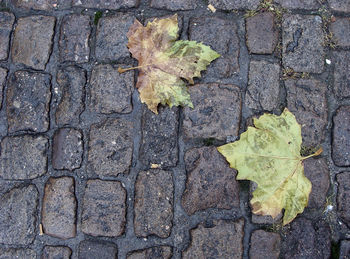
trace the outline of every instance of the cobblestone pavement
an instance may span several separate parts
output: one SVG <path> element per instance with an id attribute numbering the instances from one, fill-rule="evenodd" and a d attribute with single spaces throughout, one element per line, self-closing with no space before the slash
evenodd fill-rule
<path id="1" fill-rule="evenodd" d="M 0 259 L 69 258 L 89 259 L 120 258 L 311 258 L 350 258 L 350 0 L 275 0 L 274 4 L 255 0 L 0 0 L 0 196 Z M 325 149 L 321 157 L 305 160 L 305 173 L 313 185 L 308 208 L 289 225 L 281 227 L 281 216 L 275 219 L 253 215 L 249 206 L 250 195 L 255 186 L 246 181 L 235 181 L 235 172 L 214 147 L 235 140 L 251 122 L 251 118 L 266 112 L 280 113 L 286 106 L 292 111 L 302 125 L 305 156 L 321 145 Z M 214 62 L 190 90 L 195 109 L 160 107 L 160 115 L 155 115 L 142 105 L 134 87 L 137 73 L 132 71 L 119 75 L 116 67 L 136 65 L 126 48 L 128 28 L 136 18 L 144 23 L 153 17 L 164 17 L 178 12 L 182 39 L 202 41 L 223 56 Z M 210 3 L 217 9 L 215 13 L 206 8 Z M 159 164 L 161 168 L 151 169 L 151 164 Z"/>

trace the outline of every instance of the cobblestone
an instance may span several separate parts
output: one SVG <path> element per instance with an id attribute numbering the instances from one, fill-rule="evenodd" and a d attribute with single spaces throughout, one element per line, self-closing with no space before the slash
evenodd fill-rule
<path id="1" fill-rule="evenodd" d="M 328 2 L 331 9 L 335 11 L 344 12 L 350 12 L 350 2 L 347 0 L 329 0 Z"/>
<path id="2" fill-rule="evenodd" d="M 86 8 L 90 8 L 107 9 L 116 10 L 124 8 L 128 8 L 137 7 L 139 4 L 140 0 L 72 0 L 73 7 L 74 6 L 82 7 Z"/>
<path id="3" fill-rule="evenodd" d="M 275 0 L 276 3 L 280 4 L 283 8 L 294 9 L 301 9 L 312 10 L 316 10 L 320 7 L 320 3 L 316 0 Z"/>
<path id="4" fill-rule="evenodd" d="M 114 244 L 106 242 L 102 243 L 90 241 L 82 241 L 79 245 L 79 254 L 78 258 L 81 259 L 94 259 L 98 258 L 103 259 L 117 259 L 117 248 Z"/>
<path id="5" fill-rule="evenodd" d="M 350 18 L 342 18 L 338 17 L 335 21 L 331 23 L 329 27 L 330 31 L 333 35 L 335 41 L 338 46 L 343 48 L 350 47 Z"/>
<path id="6" fill-rule="evenodd" d="M 8 58 L 9 44 L 11 31 L 15 20 L 15 16 L 11 13 L 7 12 L 0 12 L 0 60 L 4 60 Z"/>
<path id="7" fill-rule="evenodd" d="M 197 0 L 151 0 L 150 5 L 151 7 L 161 9 L 165 9 L 173 11 L 180 10 L 191 10 L 196 8 L 198 4 L 199 1 Z"/>
<path id="8" fill-rule="evenodd" d="M 164 259 L 170 259 L 172 256 L 172 248 L 168 246 L 156 246 L 158 247 L 153 247 L 139 251 L 134 252 L 130 253 L 131 254 L 127 256 L 127 259 L 157 259 L 155 258 Z"/>
<path id="9" fill-rule="evenodd" d="M 69 247 L 61 246 L 45 246 L 43 250 L 42 256 L 41 259 L 70 259 L 71 257 L 72 252 L 70 248 Z"/>
<path id="10" fill-rule="evenodd" d="M 10 248 L 6 249 L 0 248 L 0 259 L 9 259 L 13 258 L 30 259 L 35 259 L 37 258 L 37 254 L 33 250 L 29 249 L 20 249 Z"/>
<path id="11" fill-rule="evenodd" d="M 142 171 L 138 175 L 135 186 L 135 208 L 134 227 L 136 236 L 142 237 L 146 237 L 150 235 L 156 235 L 162 238 L 166 238 L 170 235 L 172 227 L 173 211 L 172 212 L 173 200 L 173 194 L 174 188 L 173 184 L 172 173 L 168 171 L 159 170 Z"/>
<path id="12" fill-rule="evenodd" d="M 342 172 L 336 176 L 336 179 L 338 183 L 338 194 L 337 198 L 338 210 L 339 215 L 344 222 L 349 226 L 350 226 L 350 172 Z"/>
<path id="13" fill-rule="evenodd" d="M 0 67 L 0 110 L 2 107 L 3 90 L 4 88 L 6 79 L 8 70 Z"/>
<path id="14" fill-rule="evenodd" d="M 209 4 L 211 4 L 216 8 L 223 10 L 230 11 L 236 9 L 256 9 L 258 6 L 260 2 L 259 0 L 209 0 Z"/>
<path id="15" fill-rule="evenodd" d="M 210 208 L 229 209 L 239 206 L 239 186 L 235 178 L 237 172 L 227 166 L 227 163 L 223 156 L 217 151 L 216 147 L 203 147 L 189 150 L 185 154 L 185 163 L 188 176 L 186 184 L 186 188 L 182 197 L 182 205 L 185 211 L 190 215 L 191 215 L 198 211 Z"/>
<path id="16" fill-rule="evenodd" d="M 350 241 L 348 240 L 343 240 L 342 242 L 341 240 L 340 251 L 340 257 L 338 258 L 345 259 L 349 259 L 350 257 Z"/>
<path id="17" fill-rule="evenodd" d="M 249 258 L 254 259 L 266 258 L 273 259 L 277 259 L 279 258 L 280 250 L 279 251 L 280 243 L 280 239 L 281 241 L 279 234 L 275 233 L 267 232 L 263 230 L 257 230 L 252 233 L 250 244 L 251 243 L 250 249 L 249 252 Z"/>
<path id="18" fill-rule="evenodd" d="M 349 73 L 350 69 L 350 51 L 335 51 L 334 53 L 333 51 L 333 56 L 334 60 L 333 60 L 335 68 L 334 69 L 334 91 L 335 95 L 339 98 L 345 98 L 350 97 L 350 87 L 349 83 L 350 77 Z"/>
<path id="19" fill-rule="evenodd" d="M 335 116 L 333 118 L 334 127 L 333 132 L 332 151 L 332 155 L 334 163 L 339 166 L 350 166 L 350 106 L 341 106 L 337 111 Z"/>
<path id="20" fill-rule="evenodd" d="M 70 1 L 62 0 L 39 0 L 41 1 L 35 0 L 12 0 L 13 4 L 17 7 L 20 8 L 38 10 L 42 10 L 47 11 L 59 9 L 69 8 L 71 6 Z"/>

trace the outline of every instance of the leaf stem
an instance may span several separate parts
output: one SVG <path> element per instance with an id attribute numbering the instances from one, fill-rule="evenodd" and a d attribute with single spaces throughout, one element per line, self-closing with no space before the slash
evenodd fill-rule
<path id="1" fill-rule="evenodd" d="M 144 67 L 144 64 L 143 66 L 139 66 L 127 68 L 118 67 L 118 71 L 119 73 L 123 73 L 127 71 L 132 70 L 138 69 Z"/>
<path id="2" fill-rule="evenodd" d="M 300 158 L 303 160 L 308 159 L 308 158 L 320 155 L 323 151 L 322 147 L 318 149 L 315 153 L 305 157 Z"/>

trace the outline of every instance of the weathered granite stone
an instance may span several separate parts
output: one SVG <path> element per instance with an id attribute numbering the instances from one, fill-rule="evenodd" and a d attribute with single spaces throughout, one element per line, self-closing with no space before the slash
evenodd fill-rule
<path id="1" fill-rule="evenodd" d="M 188 175 L 185 190 L 182 197 L 182 205 L 187 214 L 191 215 L 198 211 L 209 208 L 230 209 L 234 207 L 239 207 L 239 186 L 235 178 L 237 172 L 233 169 L 229 168 L 226 161 L 222 155 L 217 150 L 215 146 L 209 147 L 195 148 L 190 150 L 185 153 L 185 160 L 186 170 Z"/>
<path id="2" fill-rule="evenodd" d="M 317 10 L 320 6 L 320 2 L 316 0 L 275 0 L 275 4 L 276 3 L 280 4 L 283 8 L 290 9 L 300 9 L 313 10 Z"/>
<path id="3" fill-rule="evenodd" d="M 159 109 L 159 113 L 155 114 L 145 106 L 143 106 L 142 127 L 142 135 L 140 153 L 140 159 L 145 165 L 149 166 L 152 164 L 158 164 L 163 167 L 176 166 L 178 159 L 178 118 L 179 120 L 178 108 L 174 107 L 175 108 L 161 107 Z"/>
<path id="4" fill-rule="evenodd" d="M 59 178 L 49 178 L 45 186 L 43 202 L 42 215 L 42 220 L 43 230 L 45 234 L 59 238 L 66 239 L 75 237 L 76 233 L 76 211 L 77 203 L 74 192 L 74 178 L 70 177 L 61 177 Z"/>
<path id="5" fill-rule="evenodd" d="M 98 60 L 109 61 L 117 60 L 123 58 L 130 57 L 130 53 L 127 47 L 128 40 L 127 36 L 130 26 L 134 23 L 135 17 L 131 15 L 120 13 L 114 16 L 103 17 L 99 19 L 97 27 L 96 42 L 96 48 L 95 55 Z"/>
<path id="6" fill-rule="evenodd" d="M 264 12 L 253 16 L 246 19 L 246 35 L 247 45 L 250 52 L 256 54 L 271 54 L 274 50 L 278 41 L 278 31 L 275 25 L 275 15 L 271 12 Z"/>
<path id="7" fill-rule="evenodd" d="M 313 15 L 297 15 L 287 14 L 283 16 L 282 31 L 282 39 L 283 49 L 282 60 L 284 67 L 288 67 L 292 69 L 296 72 L 300 72 L 321 73 L 324 68 L 324 58 L 325 54 L 324 49 L 324 38 L 322 28 L 322 21 L 321 17 Z"/>
<path id="8" fill-rule="evenodd" d="M 3 68 L 0 67 L 0 110 L 2 107 L 2 102 L 3 94 L 3 90 L 4 88 L 7 75 L 7 69 Z"/>
<path id="9" fill-rule="evenodd" d="M 71 1 L 63 0 L 11 0 L 14 5 L 18 8 L 30 9 L 37 10 L 43 10 L 48 11 L 57 9 L 61 9 L 70 8 L 71 6 Z"/>
<path id="10" fill-rule="evenodd" d="M 0 12 L 0 60 L 4 60 L 7 59 L 8 55 L 9 47 L 10 36 L 15 19 L 15 17 L 12 13 L 6 12 Z"/>
<path id="11" fill-rule="evenodd" d="M 35 73 L 24 71 L 16 71 L 11 77 L 8 84 L 6 98 L 7 107 L 6 108 L 8 123 L 8 130 L 10 133 L 27 130 L 35 132 L 44 132 L 48 130 L 49 124 L 49 104 L 51 96 L 50 86 L 51 84 L 50 79 L 50 75 L 41 73 Z"/>
<path id="12" fill-rule="evenodd" d="M 350 2 L 347 0 L 328 0 L 329 5 L 332 10 L 342 12 L 350 12 Z"/>
<path id="13" fill-rule="evenodd" d="M 39 136 L 21 135 L 23 136 L 7 137 L 3 138 L 1 143 L 0 166 L 0 178 L 14 180 L 18 180 L 33 179 L 42 175 L 46 173 L 47 169 L 47 159 L 48 139 L 43 136 Z"/>
<path id="14" fill-rule="evenodd" d="M 89 39 L 91 30 L 90 25 L 90 17 L 86 15 L 71 14 L 71 15 L 64 16 L 61 26 L 60 31 L 59 47 L 60 53 L 60 62 L 69 61 L 74 61 L 78 63 L 83 63 L 89 61 L 89 54 L 90 50 L 89 43 Z"/>
<path id="15" fill-rule="evenodd" d="M 198 4 L 198 0 L 151 0 L 150 5 L 151 7 L 161 9 L 165 9 L 173 11 L 180 10 L 191 10 L 196 8 Z"/>
<path id="16" fill-rule="evenodd" d="M 58 70 L 56 79 L 59 86 L 59 89 L 62 94 L 60 102 L 57 108 L 55 116 L 57 124 L 62 125 L 75 125 L 79 123 L 79 116 L 83 111 L 85 107 L 84 103 L 85 97 L 86 71 L 83 69 L 76 66 L 69 66 Z"/>
<path id="17" fill-rule="evenodd" d="M 65 169 L 71 171 L 80 167 L 81 165 L 83 154 L 83 148 L 82 133 L 78 130 L 70 128 L 62 128 L 55 132 L 53 139 L 53 146 L 52 165 L 54 169 Z"/>
<path id="18" fill-rule="evenodd" d="M 121 173 L 128 173 L 132 158 L 133 146 L 133 139 L 132 135 L 133 127 L 133 123 L 120 119 L 110 119 L 101 124 L 93 124 L 90 130 L 88 158 L 89 168 L 91 172 L 93 172 L 101 177 L 106 176 L 116 176 Z"/>
<path id="19" fill-rule="evenodd" d="M 84 233 L 94 236 L 99 236 L 116 237 L 123 234 L 126 222 L 126 192 L 119 181 L 88 180 L 83 199 L 83 207 L 81 228 Z"/>
<path id="20" fill-rule="evenodd" d="M 160 170 L 156 169 L 156 170 L 143 171 L 138 174 L 135 186 L 135 204 L 134 227 L 136 236 L 145 237 L 152 235 L 156 235 L 162 238 L 166 238 L 170 235 L 172 227 L 173 211 L 173 193 L 174 189 L 172 176 L 172 172 Z"/>
<path id="21" fill-rule="evenodd" d="M 44 70 L 50 56 L 52 44 L 52 40 L 54 32 L 55 21 L 55 17 L 47 16 L 37 15 L 27 17 L 19 18 L 14 32 L 14 36 L 11 55 L 12 57 L 12 61 L 16 63 L 21 63 L 32 68 L 40 70 Z"/>
<path id="22" fill-rule="evenodd" d="M 77 6 L 86 8 L 90 8 L 107 9 L 115 10 L 123 8 L 130 8 L 137 7 L 139 4 L 140 0 L 72 0 L 72 2 L 73 6 Z"/>
<path id="23" fill-rule="evenodd" d="M 240 220 L 233 222 L 232 221 L 216 220 L 208 224 L 201 224 L 195 229 L 191 230 L 191 243 L 189 247 L 184 251 L 182 255 L 184 259 L 197 258 L 228 258 L 237 259 L 243 257 L 243 234 L 244 220 L 240 218 Z"/>
<path id="24" fill-rule="evenodd" d="M 343 259 L 349 259 L 350 257 L 350 240 L 342 240 L 340 244 L 341 244 L 340 247 L 340 257 L 338 258 Z"/>
<path id="25" fill-rule="evenodd" d="M 132 110 L 131 97 L 134 84 L 134 72 L 130 71 L 120 74 L 117 69 L 107 63 L 106 65 L 98 65 L 93 69 L 90 81 L 91 103 L 94 110 L 100 113 L 108 114 L 113 113 L 130 113 Z M 127 65 L 119 65 L 123 67 Z"/>
<path id="26" fill-rule="evenodd" d="M 280 238 L 279 234 L 275 233 L 267 232 L 263 230 L 257 230 L 252 233 L 250 243 L 249 258 L 254 259 L 260 259 L 264 258 L 273 259 L 277 259 L 279 258 L 280 250 Z"/>
<path id="27" fill-rule="evenodd" d="M 172 258 L 172 248 L 168 246 L 155 246 L 157 247 L 153 247 L 138 251 L 133 252 L 128 254 L 127 259 L 168 259 Z"/>
<path id="28" fill-rule="evenodd" d="M 350 83 L 349 85 L 350 79 L 350 51 L 334 51 L 333 53 L 334 71 L 334 91 L 335 95 L 339 98 L 345 98 L 350 97 Z"/>
<path id="29" fill-rule="evenodd" d="M 10 245 L 29 245 L 34 241 L 36 233 L 37 207 L 38 203 L 38 191 L 34 185 L 29 185 L 27 186 L 17 187 L 0 196 L 0 243 Z M 26 258 L 24 257 L 17 257 L 20 258 Z M 5 258 L 10 258 L 8 257 L 2 257 Z M 9 257 L 12 258 L 17 258 L 15 257 Z M 1 259 L 1 252 L 0 257 Z"/>
<path id="30" fill-rule="evenodd" d="M 342 172 L 336 176 L 336 179 L 338 183 L 338 187 L 337 202 L 338 206 L 337 210 L 339 215 L 344 222 L 350 227 L 350 172 Z"/>
<path id="31" fill-rule="evenodd" d="M 298 80 L 286 80 L 285 84 L 287 92 L 287 108 L 295 115 L 298 122 L 302 127 L 302 131 L 303 145 L 310 147 L 310 146 L 315 147 L 320 145 L 324 139 L 325 135 L 325 128 L 327 125 L 328 112 L 326 94 L 327 96 L 327 87 L 323 82 L 313 79 L 302 79 Z"/>
<path id="32" fill-rule="evenodd" d="M 212 4 L 215 8 L 228 11 L 236 9 L 256 9 L 258 6 L 260 2 L 259 0 L 209 0 L 209 4 Z"/>
<path id="33" fill-rule="evenodd" d="M 241 113 L 241 97 L 239 88 L 233 85 L 203 84 L 192 86 L 189 90 L 194 107 L 193 109 L 188 107 L 184 108 L 184 117 L 183 124 L 185 136 L 188 138 L 214 138 L 224 140 L 229 136 L 237 136 L 239 128 Z"/>
<path id="34" fill-rule="evenodd" d="M 272 111 L 278 107 L 279 101 L 279 97 L 280 87 L 279 83 L 280 73 L 280 66 L 277 64 L 272 64 L 268 62 L 264 61 L 251 61 L 249 71 L 249 78 L 248 85 L 245 98 L 245 102 L 248 107 L 253 109 L 260 110 Z"/>
<path id="35" fill-rule="evenodd" d="M 350 106 L 342 106 L 336 111 L 336 115 L 333 118 L 333 131 L 332 152 L 332 156 L 334 163 L 338 166 L 350 166 Z"/>
<path id="36" fill-rule="evenodd" d="M 0 259 L 13 259 L 17 258 L 22 259 L 37 259 L 37 255 L 34 250 L 28 249 L 23 249 L 7 248 L 9 249 L 0 248 Z"/>
<path id="37" fill-rule="evenodd" d="M 334 22 L 330 23 L 329 27 L 330 31 L 333 35 L 334 39 L 337 44 L 337 46 L 347 48 L 345 47 L 350 47 L 350 18 L 342 18 L 338 17 Z"/>
<path id="38" fill-rule="evenodd" d="M 98 243 L 100 242 L 86 241 L 82 241 L 79 245 L 79 252 L 78 259 L 98 259 L 96 258 L 103 259 L 117 259 L 117 247 L 113 244 L 108 242 Z"/>
<path id="39" fill-rule="evenodd" d="M 71 257 L 72 252 L 70 248 L 69 247 L 61 246 L 45 246 L 42 253 L 41 259 L 70 259 Z"/>
<path id="40" fill-rule="evenodd" d="M 234 21 L 213 17 L 200 17 L 191 19 L 189 25 L 189 39 L 204 43 L 220 54 L 222 56 L 211 63 L 206 72 L 202 72 L 203 80 L 211 78 L 216 79 L 228 78 L 235 74 L 239 69 L 239 39 L 237 35 L 237 27 Z"/>

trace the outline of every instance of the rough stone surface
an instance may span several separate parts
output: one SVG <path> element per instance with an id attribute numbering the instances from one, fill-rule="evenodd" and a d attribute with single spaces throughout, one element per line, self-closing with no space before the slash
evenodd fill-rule
<path id="1" fill-rule="evenodd" d="M 328 1 L 330 8 L 334 10 L 334 11 L 345 12 L 350 12 L 350 2 L 347 0 L 328 0 Z"/>
<path id="2" fill-rule="evenodd" d="M 349 85 L 350 79 L 350 51 L 335 51 L 334 53 L 333 51 L 334 73 L 334 91 L 335 95 L 339 98 L 345 98 L 350 97 L 350 83 Z"/>
<path id="3" fill-rule="evenodd" d="M 12 76 L 8 83 L 6 99 L 7 105 L 7 109 L 8 129 L 10 133 L 27 130 L 35 132 L 44 132 L 48 130 L 49 124 L 49 104 L 51 96 L 50 87 L 51 84 L 50 79 L 50 75 L 41 73 L 35 73 L 24 71 L 17 71 Z"/>
<path id="4" fill-rule="evenodd" d="M 277 64 L 272 64 L 268 62 L 264 61 L 251 61 L 249 71 L 249 80 L 246 95 L 245 102 L 248 107 L 253 109 L 260 110 L 272 111 L 278 107 L 279 101 L 279 97 L 280 87 L 279 83 L 280 73 L 280 66 Z"/>
<path id="5" fill-rule="evenodd" d="M 296 117 L 298 123 L 302 125 L 302 131 L 303 145 L 308 147 L 313 146 L 311 147 L 319 146 L 325 138 L 325 129 L 327 125 L 328 112 L 326 94 L 327 96 L 327 87 L 323 82 L 313 79 L 301 79 L 299 80 L 286 80 L 285 84 L 287 92 L 287 107 Z"/>
<path id="6" fill-rule="evenodd" d="M 146 249 L 142 250 L 133 252 L 128 255 L 127 258 L 128 259 L 168 259 L 172 258 L 172 248 L 168 246 L 155 246 L 157 247 L 153 247 Z"/>
<path id="7" fill-rule="evenodd" d="M 57 9 L 61 9 L 68 8 L 71 6 L 70 1 L 64 0 L 15 0 L 11 0 L 16 7 L 20 8 L 38 10 L 43 10 L 48 11 Z"/>
<path id="8" fill-rule="evenodd" d="M 90 49 L 89 44 L 90 30 L 91 32 L 90 23 L 90 17 L 86 15 L 79 15 L 74 14 L 70 15 L 64 16 L 61 26 L 60 33 L 59 45 L 60 53 L 60 58 L 61 62 L 68 61 L 74 61 L 78 63 L 83 63 L 89 61 L 89 55 Z"/>
<path id="9" fill-rule="evenodd" d="M 0 67 L 0 110 L 2 107 L 2 102 L 3 90 L 4 88 L 8 70 Z"/>
<path id="10" fill-rule="evenodd" d="M 133 123 L 120 119 L 110 119 L 101 124 L 95 124 L 91 125 L 89 142 L 88 157 L 89 169 L 93 172 L 101 177 L 106 176 L 116 176 L 121 173 L 128 173 L 132 158 L 133 146 L 133 139 L 132 135 L 133 127 Z"/>
<path id="11" fill-rule="evenodd" d="M 279 246 L 280 248 L 280 238 L 279 234 L 275 233 L 268 232 L 261 230 L 257 230 L 252 233 L 251 237 L 249 255 L 251 259 L 263 259 L 261 258 L 278 259 L 279 257 L 280 251 Z"/>
<path id="12" fill-rule="evenodd" d="M 53 148 L 52 165 L 54 169 L 65 169 L 71 171 L 80 167 L 82 162 L 83 152 L 83 148 L 82 133 L 78 130 L 70 128 L 62 128 L 55 132 L 53 139 Z"/>
<path id="13" fill-rule="evenodd" d="M 38 197 L 38 192 L 34 184 L 17 188 L 14 188 L 8 192 L 0 196 L 0 243 L 10 245 L 28 245 L 33 242 L 36 234 L 36 228 Z M 1 252 L 0 257 L 1 259 Z"/>
<path id="14" fill-rule="evenodd" d="M 72 0 L 72 2 L 73 6 L 77 6 L 86 8 L 90 8 L 107 9 L 115 10 L 123 8 L 128 8 L 137 7 L 139 4 L 140 0 Z"/>
<path id="15" fill-rule="evenodd" d="M 338 208 L 338 212 L 343 221 L 349 226 L 350 226 L 350 172 L 343 172 L 339 174 L 336 177 L 338 184 L 338 193 L 337 198 Z"/>
<path id="16" fill-rule="evenodd" d="M 127 32 L 129 31 L 129 27 L 134 23 L 135 17 L 128 14 L 123 14 L 121 13 L 114 16 L 110 16 L 99 19 L 97 27 L 96 42 L 96 58 L 99 60 L 110 61 L 117 60 L 120 58 L 125 58 L 130 56 L 130 53 L 127 47 L 128 40 L 127 37 Z"/>
<path id="17" fill-rule="evenodd" d="M 132 71 L 120 74 L 114 66 L 108 65 L 98 65 L 93 69 L 90 81 L 91 100 L 91 104 L 94 110 L 100 113 L 108 114 L 113 113 L 130 113 L 132 110 L 131 98 L 134 82 L 134 72 Z M 120 65 L 121 67 L 125 67 L 127 65 Z"/>
<path id="18" fill-rule="evenodd" d="M 182 197 L 182 205 L 185 211 L 190 215 L 194 214 L 195 212 L 209 208 L 230 209 L 234 207 L 239 207 L 239 187 L 238 183 L 235 179 L 236 171 L 228 167 L 226 161 L 222 155 L 217 150 L 215 146 L 209 147 L 195 148 L 190 150 L 185 153 L 185 160 L 186 170 L 188 175 L 185 190 Z"/>
<path id="19" fill-rule="evenodd" d="M 342 242 L 341 240 L 340 251 L 340 257 L 338 258 L 343 259 L 349 259 L 350 257 L 350 240 L 343 240 Z"/>
<path id="20" fill-rule="evenodd" d="M 74 192 L 74 179 L 71 177 L 61 177 L 59 178 L 49 178 L 45 186 L 43 202 L 42 215 L 42 222 L 44 233 L 48 235 L 64 239 L 73 238 L 76 234 L 76 228 L 75 224 L 76 218 L 76 208 L 77 204 Z"/>
<path id="21" fill-rule="evenodd" d="M 315 10 L 319 8 L 320 7 L 320 3 L 316 0 L 275 0 L 275 4 L 276 3 L 280 4 L 283 8 L 294 9 L 300 9 Z"/>
<path id="22" fill-rule="evenodd" d="M 69 247 L 61 246 L 45 246 L 43 250 L 41 259 L 70 259 L 71 257 L 72 252 L 70 248 Z"/>
<path id="23" fill-rule="evenodd" d="M 60 125 L 73 125 L 78 123 L 80 114 L 82 113 L 85 107 L 84 103 L 85 97 L 86 71 L 83 69 L 76 66 L 69 66 L 58 70 L 56 79 L 59 86 L 59 89 L 62 94 L 62 96 L 55 115 L 56 123 Z"/>
<path id="24" fill-rule="evenodd" d="M 203 79 L 210 78 L 217 79 L 228 78 L 230 77 L 239 70 L 239 50 L 240 46 L 239 39 L 237 35 L 237 26 L 233 21 L 214 17 L 201 17 L 197 18 L 190 19 L 189 30 L 189 39 L 204 43 L 220 54 L 221 57 L 212 62 L 210 66 L 208 66 L 207 71 L 202 73 Z"/>
<path id="25" fill-rule="evenodd" d="M 350 166 L 350 106 L 342 106 L 337 110 L 336 114 L 333 118 L 333 124 L 334 122 L 333 131 L 332 152 L 332 156 L 334 163 L 338 166 Z"/>
<path id="26" fill-rule="evenodd" d="M 191 243 L 189 247 L 183 252 L 183 259 L 198 258 L 226 258 L 237 259 L 243 257 L 243 246 L 242 242 L 244 233 L 243 234 L 244 220 L 242 219 L 235 222 L 229 221 L 219 220 L 215 220 L 207 224 L 201 224 L 195 229 L 191 230 Z"/>
<path id="27" fill-rule="evenodd" d="M 271 12 L 265 12 L 253 16 L 246 19 L 246 35 L 247 45 L 250 52 L 256 54 L 271 54 L 274 50 L 278 41 L 278 31 L 275 25 L 275 15 Z"/>
<path id="28" fill-rule="evenodd" d="M 79 252 L 78 259 L 97 259 L 95 258 L 104 259 L 117 259 L 117 248 L 114 244 L 106 242 L 102 243 L 95 242 L 91 241 L 82 241 L 79 245 Z"/>
<path id="29" fill-rule="evenodd" d="M 150 5 L 151 7 L 161 9 L 165 9 L 173 11 L 180 10 L 189 10 L 197 8 L 198 0 L 151 0 Z"/>
<path id="30" fill-rule="evenodd" d="M 282 33 L 283 56 L 282 61 L 285 68 L 288 67 L 292 69 L 296 72 L 300 72 L 321 73 L 324 68 L 324 38 L 322 28 L 322 20 L 320 16 L 310 15 L 295 15 L 287 14 L 283 16 Z"/>
<path id="31" fill-rule="evenodd" d="M 0 60 L 3 60 L 7 59 L 8 55 L 9 48 L 10 34 L 15 20 L 15 16 L 11 13 L 7 12 L 0 12 Z"/>
<path id="32" fill-rule="evenodd" d="M 176 166 L 178 159 L 178 130 L 179 120 L 178 108 L 175 107 L 171 109 L 167 107 L 159 107 L 159 114 L 155 114 L 149 110 L 146 106 L 143 106 L 142 127 L 142 135 L 140 153 L 140 159 L 145 165 L 149 166 L 152 164 L 158 164 L 163 167 Z"/>
<path id="33" fill-rule="evenodd" d="M 330 32 L 333 34 L 334 39 L 339 47 L 350 47 L 350 18 L 336 18 L 336 20 L 329 25 Z"/>
<path id="34" fill-rule="evenodd" d="M 184 108 L 184 117 L 183 124 L 185 136 L 188 138 L 214 138 L 224 140 L 229 136 L 237 136 L 239 128 L 241 113 L 241 97 L 239 88 L 233 85 L 203 84 L 192 86 L 189 90 L 194 107 L 193 109 L 188 107 Z"/>
<path id="35" fill-rule="evenodd" d="M 228 11 L 236 9 L 256 9 L 258 6 L 260 2 L 259 0 L 209 0 L 209 4 L 212 4 L 215 8 Z"/>
<path id="36" fill-rule="evenodd" d="M 138 175 L 135 186 L 135 206 L 134 227 L 136 236 L 145 237 L 152 235 L 156 235 L 162 238 L 166 238 L 170 235 L 172 227 L 173 211 L 172 207 L 173 205 L 173 193 L 174 189 L 172 176 L 172 172 L 155 169 L 156 170 L 144 171 L 140 172 Z"/>
<path id="37" fill-rule="evenodd" d="M 12 57 L 12 61 L 17 63 L 21 63 L 32 68 L 40 70 L 44 70 L 47 63 L 49 59 L 52 45 L 52 40 L 54 31 L 55 21 L 55 17 L 38 15 L 36 16 L 31 16 L 27 17 L 19 18 L 14 32 L 14 36 L 11 55 Z"/>
<path id="38" fill-rule="evenodd" d="M 89 180 L 86 186 L 83 201 L 82 224 L 82 231 L 87 234 L 94 236 L 99 236 L 116 237 L 123 234 L 126 222 L 126 192 L 121 183 L 116 181 Z"/>
<path id="39" fill-rule="evenodd" d="M 13 259 L 17 258 L 24 259 L 37 259 L 37 255 L 34 250 L 28 249 L 20 249 L 10 248 L 8 249 L 0 248 L 0 259 Z"/>
<path id="40" fill-rule="evenodd" d="M 42 175 L 46 173 L 47 169 L 47 159 L 48 139 L 42 136 L 38 136 L 22 135 L 23 136 L 7 137 L 3 138 L 1 142 L 0 167 L 0 178 L 14 180 L 23 179 L 33 179 Z"/>

